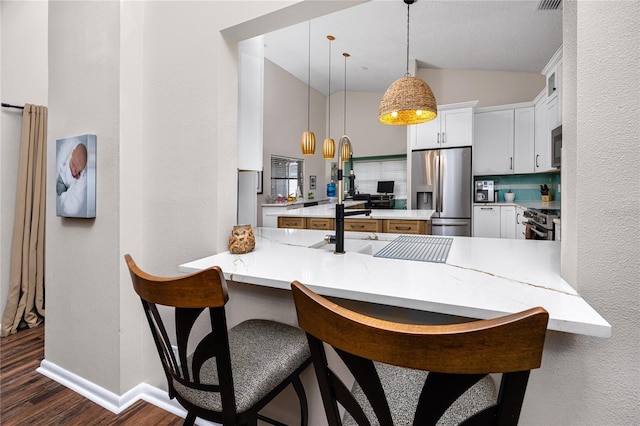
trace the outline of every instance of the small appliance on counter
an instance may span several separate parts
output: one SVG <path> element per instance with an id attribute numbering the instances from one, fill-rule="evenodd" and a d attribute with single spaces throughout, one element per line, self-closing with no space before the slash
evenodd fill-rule
<path id="1" fill-rule="evenodd" d="M 483 181 L 475 181 L 475 202 L 495 202 L 496 200 L 495 192 L 494 187 L 494 180 L 487 180 Z"/>

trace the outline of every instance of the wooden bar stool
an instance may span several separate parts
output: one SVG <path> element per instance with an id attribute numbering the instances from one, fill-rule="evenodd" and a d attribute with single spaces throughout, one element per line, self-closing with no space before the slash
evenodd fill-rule
<path id="1" fill-rule="evenodd" d="M 275 425 L 283 424 L 257 413 L 286 387 L 292 384 L 299 398 L 302 425 L 306 425 L 308 414 L 306 396 L 299 376 L 310 363 L 310 353 L 304 332 L 298 328 L 272 321 L 254 319 L 245 321 L 228 330 L 226 322 L 225 307 L 228 297 L 226 281 L 219 267 L 210 268 L 193 274 L 176 277 L 156 277 L 142 271 L 128 254 L 124 256 L 136 291 L 140 297 L 167 379 L 170 399 L 175 398 L 188 412 L 184 425 L 192 425 L 197 417 L 228 425 L 255 425 L 259 419 Z M 196 321 L 206 309 L 212 331 L 194 345 L 195 351 L 187 355 L 190 334 Z M 158 304 L 174 308 L 178 358 L 174 354 L 170 337 L 158 309 Z"/>
<path id="2" fill-rule="evenodd" d="M 342 307 L 317 294 L 295 280 L 292 289 L 300 327 L 307 332 L 312 357 L 329 425 L 431 425 L 440 424 L 517 425 L 531 368 L 540 368 L 549 313 L 539 307 L 499 318 L 452 325 L 414 325 L 381 320 L 357 313 Z M 350 391 L 328 365 L 324 343 L 331 345 L 357 381 Z M 503 373 L 497 396 L 490 373 Z M 343 418 L 338 414 L 338 403 L 347 411 Z"/>

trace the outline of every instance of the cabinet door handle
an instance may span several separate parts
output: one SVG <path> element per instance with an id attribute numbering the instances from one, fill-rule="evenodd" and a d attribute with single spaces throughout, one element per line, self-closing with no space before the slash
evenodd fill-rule
<path id="1" fill-rule="evenodd" d="M 493 208 L 491 207 L 482 207 L 479 209 L 484 210 L 493 210 Z"/>
<path id="2" fill-rule="evenodd" d="M 514 169 L 513 168 L 513 157 L 510 157 L 510 170 Z"/>
<path id="3" fill-rule="evenodd" d="M 445 132 L 442 132 L 442 142 L 444 145 L 445 141 Z"/>
<path id="4" fill-rule="evenodd" d="M 538 161 L 539 157 L 539 154 L 537 154 L 536 157 L 536 166 L 538 169 L 539 165 Z"/>
<path id="5" fill-rule="evenodd" d="M 437 135 L 437 143 L 440 144 L 440 132 L 438 132 Z"/>

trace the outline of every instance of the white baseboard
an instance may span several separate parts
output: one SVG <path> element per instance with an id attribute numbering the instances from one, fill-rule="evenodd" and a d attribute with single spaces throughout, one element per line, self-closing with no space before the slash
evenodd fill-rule
<path id="1" fill-rule="evenodd" d="M 36 371 L 63 385 L 115 414 L 119 414 L 140 399 L 183 418 L 186 418 L 186 410 L 175 400 L 169 399 L 167 392 L 163 390 L 145 383 L 141 383 L 122 395 L 118 395 L 95 384 L 46 360 L 41 361 L 40 367 Z M 220 426 L 219 424 L 200 419 L 195 423 L 200 426 Z"/>

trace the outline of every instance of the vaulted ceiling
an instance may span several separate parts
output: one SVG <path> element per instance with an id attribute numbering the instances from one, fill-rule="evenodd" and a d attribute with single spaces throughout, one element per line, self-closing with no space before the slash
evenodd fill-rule
<path id="1" fill-rule="evenodd" d="M 416 60 L 419 68 L 470 70 L 496 70 L 520 72 L 540 72 L 562 43 L 562 5 L 560 0 L 444 0 L 417 0 L 410 8 L 410 58 Z M 331 45 L 331 93 L 343 89 L 346 65 L 348 90 L 384 92 L 390 83 L 405 74 L 407 63 L 407 5 L 401 0 L 374 0 L 264 35 L 265 57 L 306 83 L 310 53 L 311 59 L 311 85 L 324 94 L 328 94 L 329 42 L 325 36 L 332 35 L 336 38 Z M 345 62 L 342 52 L 352 55 Z"/>

